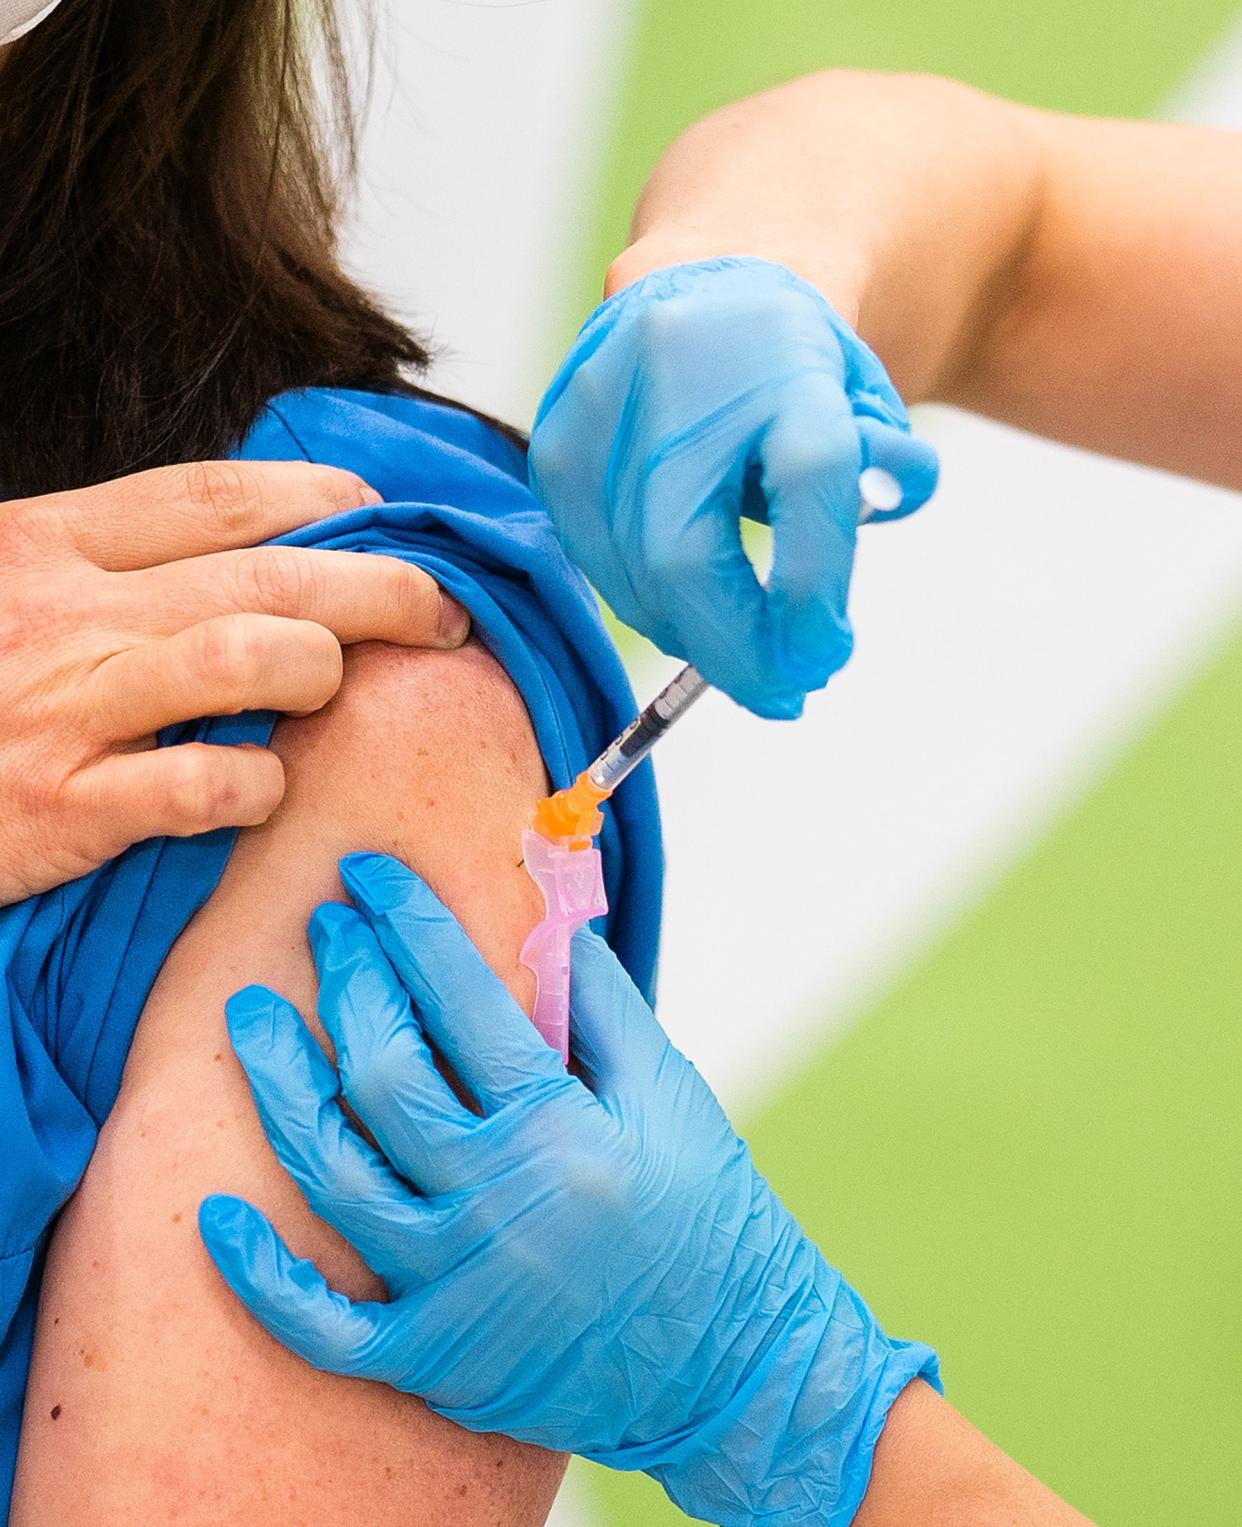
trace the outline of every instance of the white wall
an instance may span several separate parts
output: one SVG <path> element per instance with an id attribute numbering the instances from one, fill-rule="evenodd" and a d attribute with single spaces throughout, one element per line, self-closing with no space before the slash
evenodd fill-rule
<path id="1" fill-rule="evenodd" d="M 548 338 L 562 320 L 580 263 L 583 203 L 592 205 L 589 177 L 610 129 L 614 84 L 626 45 L 627 0 L 516 0 L 466 4 L 460 0 L 380 0 L 381 31 L 374 102 L 364 142 L 365 186 L 349 248 L 352 265 L 432 335 L 446 351 L 433 381 L 440 389 L 520 424 L 528 424 L 553 361 Z"/>

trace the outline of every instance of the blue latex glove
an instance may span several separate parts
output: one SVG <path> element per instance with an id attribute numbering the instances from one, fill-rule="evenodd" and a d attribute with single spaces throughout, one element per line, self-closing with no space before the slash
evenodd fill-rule
<path id="1" fill-rule="evenodd" d="M 259 1211 L 231 1197 L 209 1197 L 199 1213 L 203 1237 L 224 1278 L 269 1332 L 322 1370 L 379 1380 L 416 1394 L 457 1423 L 653 1474 L 686 1512 L 721 1524 L 849 1523 L 865 1492 L 873 1452 L 890 1404 L 916 1374 L 936 1380 L 935 1358 L 927 1347 L 890 1341 L 773 1195 L 700 1075 L 670 1043 L 604 942 L 586 932 L 574 939 L 573 1000 L 576 1049 L 590 1086 L 567 1073 L 432 891 L 396 861 L 368 854 L 344 860 L 341 874 L 360 911 L 329 904 L 316 910 L 310 932 L 320 979 L 319 1014 L 336 1047 L 339 1078 L 289 1003 L 257 986 L 239 993 L 228 1005 L 229 1028 L 273 1148 L 316 1212 L 348 1238 L 390 1289 L 391 1303 L 354 1303 L 329 1289 L 311 1263 L 294 1259 Z M 428 1042 L 447 1059 L 483 1112 L 467 1112 L 436 1068 Z M 376 1151 L 341 1111 L 340 1091 L 381 1146 Z"/>
<path id="2" fill-rule="evenodd" d="M 568 551 L 619 616 L 667 652 L 695 663 L 708 681 L 760 715 L 788 717 L 847 660 L 853 643 L 846 604 L 859 510 L 858 476 L 867 465 L 885 468 L 903 487 L 902 507 L 874 519 L 900 518 L 924 503 L 934 490 L 939 466 L 932 447 L 911 437 L 905 409 L 878 359 L 815 289 L 782 266 L 755 259 L 729 258 L 661 269 L 617 293 L 588 319 L 541 404 L 532 433 L 529 474 Z M 772 523 L 774 560 L 766 591 L 741 548 L 742 515 Z"/>

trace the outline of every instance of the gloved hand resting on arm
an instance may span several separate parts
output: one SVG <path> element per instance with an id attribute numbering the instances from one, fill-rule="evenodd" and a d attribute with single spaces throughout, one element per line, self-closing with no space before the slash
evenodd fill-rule
<path id="1" fill-rule="evenodd" d="M 781 265 L 750 258 L 721 258 L 656 270 L 610 297 L 587 321 L 542 402 L 532 431 L 530 481 L 552 515 L 566 548 L 618 615 L 667 652 L 695 663 L 709 681 L 761 716 L 788 717 L 847 660 L 853 643 L 846 604 L 860 506 L 858 479 L 864 467 L 883 467 L 903 489 L 901 508 L 873 518 L 898 518 L 923 504 L 936 487 L 937 461 L 932 447 L 911 437 L 905 408 L 879 360 L 814 288 Z M 774 561 L 765 591 L 741 546 L 740 519 L 745 516 L 772 524 Z"/>
<path id="2" fill-rule="evenodd" d="M 329 1289 L 311 1264 L 294 1259 L 256 1209 L 229 1197 L 208 1198 L 199 1216 L 204 1238 L 225 1279 L 272 1334 L 319 1367 L 412 1391 L 455 1422 L 653 1474 L 686 1512 L 720 1523 L 849 1523 L 856 1515 L 889 1407 L 918 1374 L 935 1381 L 936 1359 L 927 1347 L 890 1340 L 777 1200 L 695 1068 L 675 1050 L 605 944 L 586 932 L 575 939 L 573 1005 L 576 1051 L 589 1085 L 568 1074 L 435 896 L 395 860 L 366 855 L 344 860 L 341 874 L 359 910 L 328 904 L 314 914 L 310 935 L 320 978 L 319 1014 L 336 1047 L 339 1078 L 293 1008 L 273 993 L 253 986 L 231 1000 L 228 1024 L 272 1145 L 317 1212 L 349 1239 L 390 1288 L 390 1304 L 355 1304 Z M 428 1043 L 446 1058 L 482 1111 L 469 1113 L 437 1071 Z M 341 1093 L 381 1147 L 370 1146 L 340 1108 Z"/>

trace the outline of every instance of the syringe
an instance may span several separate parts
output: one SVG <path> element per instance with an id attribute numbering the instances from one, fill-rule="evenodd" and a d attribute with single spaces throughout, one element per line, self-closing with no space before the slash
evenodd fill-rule
<path id="1" fill-rule="evenodd" d="M 548 1043 L 567 1061 L 569 1053 L 571 952 L 574 931 L 607 910 L 600 852 L 593 842 L 604 824 L 599 807 L 650 753 L 656 744 L 709 687 L 695 666 L 687 665 L 569 787 L 539 801 L 523 840 L 523 861 L 542 892 L 546 915 L 527 938 L 519 957 L 536 975 L 536 993 L 532 1021 Z M 898 508 L 901 500 L 901 488 L 889 474 L 871 467 L 860 476 L 861 520 L 874 512 Z"/>
<path id="2" fill-rule="evenodd" d="M 539 802 L 532 825 L 537 832 L 552 841 L 560 840 L 572 848 L 587 848 L 603 822 L 598 807 L 647 756 L 678 719 L 682 718 L 709 686 L 695 667 L 688 664 L 576 780 L 573 785 Z M 881 468 L 869 467 L 859 475 L 860 523 L 876 512 L 890 512 L 900 507 L 902 492 L 897 479 Z"/>
<path id="3" fill-rule="evenodd" d="M 709 687 L 694 665 L 686 665 L 621 734 L 587 769 L 586 778 L 606 798 L 649 755 L 656 743 Z"/>
<path id="4" fill-rule="evenodd" d="M 593 841 L 604 823 L 598 807 L 647 755 L 658 740 L 709 686 L 695 668 L 687 665 L 572 785 L 539 802 L 529 829 L 522 834 L 523 862 L 543 895 L 546 914 L 524 942 L 519 958 L 537 977 L 532 1020 L 544 1039 L 567 1062 L 569 1053 L 571 950 L 575 930 L 607 911 L 600 851 Z"/>

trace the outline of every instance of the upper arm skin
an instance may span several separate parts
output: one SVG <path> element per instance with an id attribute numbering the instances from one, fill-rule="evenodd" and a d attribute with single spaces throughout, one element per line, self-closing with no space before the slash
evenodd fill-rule
<path id="1" fill-rule="evenodd" d="M 222 1006 L 231 992 L 252 981 L 271 985 L 313 1015 L 315 983 L 305 935 L 306 916 L 320 900 L 342 896 L 335 863 L 341 854 L 363 848 L 397 854 L 418 869 L 456 912 L 496 971 L 528 1007 L 534 988 L 516 953 L 540 911 L 538 894 L 519 864 L 519 833 L 546 782 L 528 720 L 515 690 L 478 645 L 452 654 L 371 646 L 352 650 L 339 698 L 314 718 L 280 723 L 275 741 L 289 775 L 287 800 L 268 825 L 242 834 L 218 891 L 176 944 L 146 1005 L 114 1107 L 82 1184 L 57 1226 L 44 1280 L 12 1518 L 13 1527 L 113 1524 L 291 1524 L 333 1519 L 367 1523 L 536 1523 L 544 1520 L 562 1475 L 560 1456 L 462 1430 L 386 1387 L 322 1374 L 289 1354 L 257 1326 L 221 1282 L 197 1238 L 196 1206 L 213 1189 L 240 1194 L 266 1209 L 296 1254 L 313 1257 L 333 1285 L 356 1297 L 382 1297 L 382 1288 L 347 1245 L 311 1214 L 268 1148 L 226 1036 Z"/>

